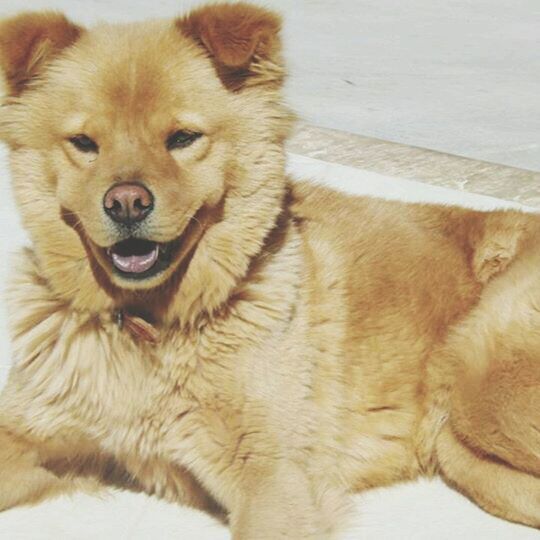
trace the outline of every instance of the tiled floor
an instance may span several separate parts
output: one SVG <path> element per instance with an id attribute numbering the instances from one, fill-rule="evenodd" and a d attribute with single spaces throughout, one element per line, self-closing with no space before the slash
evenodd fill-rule
<path id="1" fill-rule="evenodd" d="M 372 137 L 508 165 L 540 171 L 540 13 L 540 2 L 536 0 L 365 0 L 267 0 L 267 4 L 283 7 L 288 18 L 287 35 L 292 71 L 290 94 L 292 102 L 310 123 Z"/>
<path id="2" fill-rule="evenodd" d="M 336 163 L 395 177 L 410 179 L 467 192 L 486 195 L 516 202 L 534 207 L 540 207 L 540 172 L 516 168 L 405 145 L 339 131 L 326 129 L 306 124 L 300 124 L 288 147 L 291 152 L 329 162 Z"/>
<path id="3" fill-rule="evenodd" d="M 313 0 L 258 0 L 263 4 L 284 13 L 286 50 L 291 72 L 287 93 L 293 106 L 308 123 L 377 138 L 503 164 L 540 171 L 540 2 L 536 0 Z M 57 8 L 65 11 L 73 18 L 86 24 L 102 19 L 121 21 L 176 15 L 201 0 L 45 0 L 0 0 L 0 15 L 27 9 Z"/>

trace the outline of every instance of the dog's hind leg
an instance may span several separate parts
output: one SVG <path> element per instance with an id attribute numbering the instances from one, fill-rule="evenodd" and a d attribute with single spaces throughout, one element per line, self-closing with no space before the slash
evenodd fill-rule
<path id="1" fill-rule="evenodd" d="M 504 519 L 535 527 L 540 528 L 540 478 L 535 476 L 515 469 L 495 459 L 480 455 L 465 445 L 452 431 L 451 426 L 447 423 L 437 438 L 436 452 L 440 473 L 447 482 L 470 498 L 486 511 Z"/>
<path id="2" fill-rule="evenodd" d="M 435 444 L 425 444 L 427 457 L 434 446 L 433 460 L 423 459 L 435 470 L 488 511 L 509 520 L 540 528 L 540 283 L 536 269 L 540 261 L 540 252 L 536 251 L 516 263 L 503 275 L 496 278 L 486 290 L 480 302 L 467 318 L 456 326 L 447 339 L 442 349 L 436 353 L 429 364 L 426 388 L 426 424 L 431 430 L 423 427 L 420 440 Z"/>
<path id="3" fill-rule="evenodd" d="M 520 353 L 514 350 L 503 353 L 503 360 L 492 360 L 482 374 L 470 374 L 464 373 L 459 377 L 460 383 L 455 386 L 452 398 L 450 420 L 454 428 L 469 446 L 479 452 L 506 462 L 515 468 L 540 477 L 540 358 L 527 357 L 525 352 Z"/>
<path id="4" fill-rule="evenodd" d="M 515 468 L 540 477 L 540 281 L 537 270 L 540 263 L 540 246 L 534 246 L 503 275 L 497 277 L 486 289 L 480 302 L 467 319 L 456 326 L 449 337 L 441 354 L 436 357 L 430 367 L 439 383 L 446 382 L 448 390 L 447 412 L 451 427 L 468 446 L 478 452 L 503 461 Z M 436 390 L 429 390 L 435 396 Z"/>

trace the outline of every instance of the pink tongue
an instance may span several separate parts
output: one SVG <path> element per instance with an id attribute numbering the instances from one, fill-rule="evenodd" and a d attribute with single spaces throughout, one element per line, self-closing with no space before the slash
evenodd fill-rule
<path id="1" fill-rule="evenodd" d="M 112 252 L 112 260 L 115 267 L 124 272 L 129 273 L 141 273 L 151 268 L 155 263 L 158 257 L 159 247 L 156 245 L 153 250 L 149 253 L 141 255 L 122 256 Z"/>

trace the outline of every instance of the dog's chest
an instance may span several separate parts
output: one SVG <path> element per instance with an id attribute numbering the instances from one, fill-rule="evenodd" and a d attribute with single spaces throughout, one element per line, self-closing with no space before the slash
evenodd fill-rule
<path id="1" fill-rule="evenodd" d="M 182 378 L 186 377 L 195 352 L 194 347 L 185 341 L 178 340 L 155 345 L 138 343 L 126 332 L 110 325 L 106 326 L 99 321 L 81 321 L 76 315 L 62 318 L 53 313 L 47 319 L 14 339 L 15 360 L 12 377 L 18 393 L 23 395 L 29 417 L 46 419 L 47 424 L 55 415 L 61 425 L 69 425 L 95 439 L 102 440 L 111 445 L 120 445 L 122 439 L 133 438 L 141 441 L 155 437 L 154 432 L 166 429 L 167 417 L 185 408 L 182 393 Z"/>
<path id="2" fill-rule="evenodd" d="M 290 385 L 294 378 L 289 375 L 290 352 L 287 345 L 294 334 L 296 341 L 300 332 L 290 330 L 292 309 L 288 300 L 281 305 L 280 297 L 254 303 L 246 301 L 235 306 L 234 314 L 212 321 L 190 334 L 175 327 L 161 333 L 159 342 L 155 345 L 138 341 L 125 329 L 119 329 L 111 313 L 102 317 L 76 312 L 67 305 L 51 298 L 48 291 L 40 284 L 35 291 L 43 296 L 31 303 L 19 303 L 12 311 L 12 328 L 15 362 L 8 388 L 13 400 L 36 431 L 46 436 L 52 436 L 56 428 L 90 438 L 110 453 L 127 456 L 136 453 L 144 460 L 156 455 L 180 463 L 200 462 L 200 448 L 224 457 L 224 449 L 231 448 L 234 455 L 244 432 L 255 433 L 264 422 L 280 424 L 283 407 L 277 407 L 276 419 L 267 419 L 267 405 L 274 393 L 269 389 Z M 300 394 L 309 384 L 301 378 L 298 392 L 290 390 L 292 395 Z"/>
<path id="3" fill-rule="evenodd" d="M 106 452 L 121 456 L 137 454 L 143 460 L 150 460 L 156 455 L 167 456 L 181 462 L 210 430 L 218 434 L 222 443 L 226 445 L 231 427 L 227 422 L 235 423 L 233 411 L 238 407 L 230 396 L 234 393 L 235 375 L 219 341 L 211 346 L 201 347 L 199 343 L 204 337 L 190 338 L 177 331 L 164 334 L 158 344 L 137 342 L 130 334 L 114 325 L 103 325 L 101 321 L 81 320 L 75 315 L 56 321 L 53 314 L 46 325 L 42 320 L 43 334 L 39 336 L 34 329 L 14 340 L 16 358 L 10 386 L 18 395 L 17 403 L 24 403 L 24 415 L 31 419 L 36 430 L 46 433 L 58 425 L 97 442 Z"/>

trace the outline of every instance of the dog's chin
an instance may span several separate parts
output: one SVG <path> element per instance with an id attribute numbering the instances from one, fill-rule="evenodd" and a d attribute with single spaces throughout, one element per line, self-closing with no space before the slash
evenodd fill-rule
<path id="1" fill-rule="evenodd" d="M 157 242 L 145 239 L 129 238 L 107 247 L 101 247 L 90 240 L 92 254 L 100 268 L 104 271 L 111 283 L 119 288 L 133 290 L 150 289 L 160 286 L 170 278 L 181 263 L 183 235 L 169 242 Z"/>

